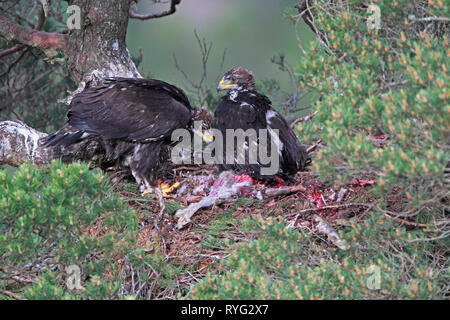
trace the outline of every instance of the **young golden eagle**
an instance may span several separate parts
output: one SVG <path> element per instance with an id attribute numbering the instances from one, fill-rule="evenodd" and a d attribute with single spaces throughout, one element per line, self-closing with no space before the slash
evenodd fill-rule
<path id="1" fill-rule="evenodd" d="M 94 135 L 100 139 L 106 154 L 106 158 L 120 167 L 129 169 L 142 189 L 148 192 L 154 191 L 160 201 L 161 208 L 160 216 L 164 210 L 164 204 L 161 191 L 157 181 L 170 155 L 171 135 L 174 130 L 180 128 L 190 128 L 192 124 L 191 106 L 184 92 L 176 87 L 160 80 L 132 78 L 107 78 L 103 85 L 89 88 L 76 95 L 71 102 L 66 125 L 56 132 L 44 138 L 44 146 L 71 145 Z"/>
<path id="2" fill-rule="evenodd" d="M 223 96 L 220 103 L 215 111 L 215 117 L 212 127 L 221 131 L 224 137 L 226 134 L 226 129 L 241 129 L 245 131 L 249 129 L 254 129 L 258 135 L 254 143 L 259 144 L 260 142 L 259 129 L 266 129 L 267 135 L 272 136 L 274 129 L 278 130 L 279 143 L 278 141 L 279 169 L 277 175 L 284 179 L 287 179 L 298 171 L 304 169 L 306 165 L 310 162 L 310 158 L 304 147 L 299 143 L 296 135 L 282 115 L 271 107 L 271 102 L 269 98 L 255 90 L 255 84 L 253 74 L 241 67 L 234 67 L 224 75 L 217 88 L 218 91 L 223 90 L 227 90 L 227 94 Z M 261 168 L 265 166 L 259 163 L 253 164 L 249 161 L 248 157 L 245 158 L 245 163 L 241 164 L 237 162 L 236 155 L 232 155 L 235 157 L 235 164 L 228 164 L 218 165 L 219 171 L 232 169 L 236 171 L 244 171 L 254 178 L 269 180 L 274 180 L 274 175 L 261 175 Z M 248 151 L 248 142 L 246 142 L 244 148 Z M 270 141 L 267 149 L 270 151 Z"/>

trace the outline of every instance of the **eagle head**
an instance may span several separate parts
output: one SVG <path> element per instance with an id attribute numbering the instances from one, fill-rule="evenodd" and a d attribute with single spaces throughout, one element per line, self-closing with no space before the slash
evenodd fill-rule
<path id="1" fill-rule="evenodd" d="M 217 91 L 224 90 L 254 90 L 255 86 L 254 77 L 252 73 L 244 68 L 240 67 L 235 67 L 225 73 L 225 74 L 219 83 L 217 87 Z"/>

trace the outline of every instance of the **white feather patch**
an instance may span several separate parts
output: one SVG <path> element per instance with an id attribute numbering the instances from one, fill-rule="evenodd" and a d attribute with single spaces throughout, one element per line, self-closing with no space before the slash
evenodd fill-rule
<path id="1" fill-rule="evenodd" d="M 234 99 L 236 99 L 238 95 L 238 91 L 234 90 L 232 90 L 229 95 L 230 100 L 234 102 L 236 102 L 236 100 Z"/>
<path id="2" fill-rule="evenodd" d="M 271 119 L 275 117 L 277 117 L 277 113 L 275 111 L 271 110 L 269 110 L 268 112 L 267 110 L 266 117 L 266 121 L 269 125 L 271 123 Z"/>
<path id="3" fill-rule="evenodd" d="M 274 141 L 278 148 L 278 153 L 281 157 L 282 154 L 283 146 L 283 144 L 280 139 L 278 135 L 276 135 L 272 128 L 269 126 L 267 126 L 267 128 L 272 140 Z"/>

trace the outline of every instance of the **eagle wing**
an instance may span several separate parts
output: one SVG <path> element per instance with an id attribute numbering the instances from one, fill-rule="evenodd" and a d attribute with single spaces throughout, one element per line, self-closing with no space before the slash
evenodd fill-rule
<path id="1" fill-rule="evenodd" d="M 279 138 L 281 143 L 280 147 L 282 156 L 280 158 L 281 162 L 280 165 L 284 172 L 295 172 L 305 166 L 307 155 L 306 149 L 299 144 L 297 136 L 284 117 L 276 110 L 270 109 L 266 114 L 267 127 L 278 130 Z"/>
<path id="2" fill-rule="evenodd" d="M 277 129 L 279 137 L 280 173 L 294 173 L 305 166 L 308 156 L 304 147 L 299 144 L 297 136 L 282 115 L 271 107 L 271 100 L 264 95 L 255 92 L 239 95 L 239 101 L 234 101 L 224 98 L 216 110 L 213 127 L 218 129 L 224 133 L 226 129 L 236 129 L 240 128 L 244 130 L 252 128 L 258 132 L 259 129 L 269 129 L 269 133 L 272 134 L 272 129 Z M 244 169 L 248 170 L 253 174 L 259 172 L 260 164 L 244 165 L 236 165 L 230 166 L 226 165 L 221 167 L 226 170 L 232 167 L 239 170 Z"/>
<path id="3" fill-rule="evenodd" d="M 268 104 L 260 99 L 259 95 L 254 94 L 244 101 L 233 101 L 224 96 L 215 111 L 212 127 L 221 131 L 224 137 L 223 144 L 224 142 L 223 151 L 227 151 L 225 138 L 226 136 L 226 129 L 241 129 L 245 131 L 249 129 L 254 129 L 258 135 L 260 129 L 266 129 L 265 111 L 268 105 Z M 248 171 L 251 175 L 259 176 L 261 164 L 240 164 L 236 163 L 234 164 L 219 164 L 218 166 L 221 171 L 233 169 L 239 171 L 244 170 Z M 235 148 L 235 158 L 237 157 Z M 256 142 L 258 145 L 258 139 Z"/>
<path id="4" fill-rule="evenodd" d="M 213 123 L 212 127 L 218 129 L 224 133 L 226 129 L 241 129 L 246 130 L 250 128 L 255 128 L 257 125 L 257 114 L 253 106 L 249 104 L 242 105 L 226 100 L 222 100 L 215 111 Z"/>
<path id="5" fill-rule="evenodd" d="M 121 139 L 136 142 L 144 142 L 155 141 L 169 138 L 173 130 L 187 127 L 191 120 L 191 107 L 185 94 L 179 89 L 165 82 L 159 80 L 149 79 L 109 78 L 104 85 L 87 89 L 75 96 L 71 103 L 71 109 L 68 114 L 68 124 L 84 132 L 101 136 L 107 139 Z"/>

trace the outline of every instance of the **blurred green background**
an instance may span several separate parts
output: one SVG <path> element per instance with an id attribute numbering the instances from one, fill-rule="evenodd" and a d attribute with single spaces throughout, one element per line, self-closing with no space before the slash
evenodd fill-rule
<path id="1" fill-rule="evenodd" d="M 254 72 L 257 81 L 273 79 L 280 83 L 281 89 L 290 92 L 290 81 L 288 75 L 280 71 L 276 65 L 270 62 L 271 57 L 280 53 L 284 53 L 288 62 L 294 65 L 301 53 L 298 47 L 293 22 L 284 17 L 284 12 L 299 2 L 295 0 L 182 0 L 174 15 L 145 21 L 130 19 L 127 37 L 127 43 L 133 56 L 139 56 L 139 49 L 142 49 L 143 60 L 139 67 L 141 74 L 145 77 L 149 71 L 152 77 L 164 80 L 183 87 L 183 78 L 174 65 L 173 53 L 176 55 L 179 65 L 194 81 L 200 79 L 202 70 L 201 53 L 194 34 L 195 29 L 199 36 L 213 45 L 208 66 L 208 82 L 215 82 L 218 75 L 224 49 L 227 51 L 224 67 L 224 72 L 237 64 Z M 168 8 L 168 3 L 155 4 L 150 0 L 141 0 L 137 7 L 139 13 L 158 12 Z M 302 42 L 307 43 L 313 39 L 313 34 L 303 22 L 298 26 Z"/>

